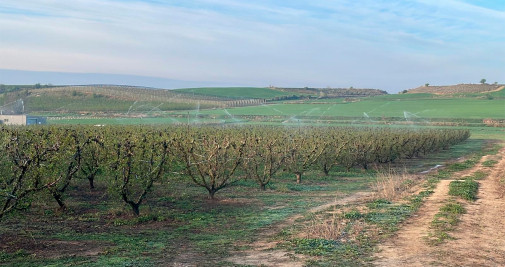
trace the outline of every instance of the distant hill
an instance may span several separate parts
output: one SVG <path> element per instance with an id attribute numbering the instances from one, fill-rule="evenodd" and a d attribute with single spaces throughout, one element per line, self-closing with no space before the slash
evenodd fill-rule
<path id="1" fill-rule="evenodd" d="M 311 87 L 297 88 L 271 87 L 265 88 L 239 87 L 211 87 L 209 88 L 198 88 L 178 89 L 173 91 L 185 93 L 192 93 L 196 95 L 201 95 L 239 99 L 249 98 L 253 99 L 262 98 L 268 100 L 278 100 L 298 98 L 333 98 L 356 97 L 364 97 L 382 95 L 388 94 L 386 91 L 375 89 L 340 88 L 309 88 Z"/>
<path id="2" fill-rule="evenodd" d="M 287 92 L 273 88 L 249 87 L 203 87 L 199 88 L 193 88 L 177 89 L 172 91 L 185 94 L 191 94 L 199 96 L 206 96 L 222 98 L 231 99 L 272 99 L 278 97 L 293 95 L 293 93 Z"/>
<path id="3" fill-rule="evenodd" d="M 270 87 L 270 88 L 294 94 L 316 95 L 319 98 L 333 98 L 356 97 L 365 97 L 383 95 L 389 94 L 386 91 L 377 89 L 353 88 L 312 88 L 308 87 L 300 88 L 290 88 L 274 87 Z"/>
<path id="4" fill-rule="evenodd" d="M 494 92 L 499 91 L 505 88 L 505 85 L 495 84 L 457 84 L 459 85 L 439 86 L 423 86 L 416 88 L 408 90 L 407 94 L 408 93 L 426 93 L 444 95 L 458 94 L 477 93 L 483 93 Z"/>
<path id="5" fill-rule="evenodd" d="M 133 75 L 112 74 L 94 73 L 80 73 L 62 72 L 40 71 L 28 71 L 18 70 L 0 69 L 0 84 L 34 84 L 38 83 L 43 84 L 64 85 L 87 84 L 115 84 L 141 86 L 169 89 L 210 86 L 230 86 L 234 84 L 223 82 L 201 81 L 191 81 L 171 79 L 156 77 Z"/>
<path id="6" fill-rule="evenodd" d="M 321 89 L 311 88 L 237 87 L 207 87 L 170 90 L 135 86 L 111 85 L 104 84 L 92 85 L 62 85 L 58 86 L 35 84 L 37 85 L 0 85 L 0 109 L 4 112 L 13 112 L 14 103 L 23 103 L 22 108 L 29 113 L 93 113 L 139 113 L 163 111 L 237 107 L 261 105 L 270 102 L 287 100 L 310 99 L 350 98 L 373 96 L 387 94 L 387 92 L 373 89 L 343 89 L 327 88 Z"/>

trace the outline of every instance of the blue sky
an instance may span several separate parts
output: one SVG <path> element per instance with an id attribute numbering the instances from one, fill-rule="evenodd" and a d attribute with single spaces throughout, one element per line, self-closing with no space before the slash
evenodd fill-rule
<path id="1" fill-rule="evenodd" d="M 393 92 L 426 84 L 478 83 L 484 77 L 490 82 L 505 83 L 505 1 L 463 0 L 426 0 L 404 1 L 368 0 L 292 0 L 288 1 L 260 0 L 175 0 L 171 1 L 97 0 L 1 0 L 0 5 L 0 69 L 54 72 L 91 73 L 144 76 L 227 85 L 262 86 L 360 87 L 384 89 Z M 48 78 L 51 83 L 58 84 L 58 80 Z"/>

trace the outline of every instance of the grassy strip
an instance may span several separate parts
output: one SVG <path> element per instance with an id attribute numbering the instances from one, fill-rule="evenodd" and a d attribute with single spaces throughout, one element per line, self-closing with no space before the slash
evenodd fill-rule
<path id="1" fill-rule="evenodd" d="M 433 245 L 438 245 L 444 242 L 448 239 L 452 239 L 449 232 L 455 229 L 460 220 L 460 216 L 466 212 L 462 204 L 454 201 L 455 200 L 451 200 L 440 208 L 439 212 L 435 215 L 434 219 L 431 223 L 431 229 L 432 231 L 428 234 L 427 239 L 428 244 Z"/>
<path id="2" fill-rule="evenodd" d="M 490 173 L 481 171 L 477 171 L 473 173 L 471 177 L 476 180 L 480 180 L 486 177 Z"/>
<path id="3" fill-rule="evenodd" d="M 449 184 L 449 195 L 453 196 L 457 196 L 462 198 L 466 200 L 475 201 L 477 197 L 477 193 L 479 185 L 473 178 L 468 178 L 462 181 L 454 181 Z"/>
<path id="4" fill-rule="evenodd" d="M 339 232 L 333 239 L 321 237 L 308 236 L 305 238 L 291 238 L 297 233 L 291 233 L 287 236 L 283 236 L 284 240 L 279 247 L 292 250 L 296 253 L 312 256 L 318 256 L 318 258 L 307 262 L 307 266 L 362 266 L 368 264 L 373 260 L 372 255 L 376 244 L 398 230 L 400 223 L 407 219 L 411 215 L 418 210 L 426 197 L 433 193 L 435 187 L 439 180 L 435 178 L 429 178 L 424 185 L 424 190 L 419 193 L 408 198 L 407 202 L 399 203 L 394 203 L 388 200 L 383 199 L 379 199 L 369 202 L 365 206 L 341 207 L 343 211 L 330 221 L 332 225 L 327 226 L 328 220 L 320 226 L 337 228 Z"/>
<path id="5" fill-rule="evenodd" d="M 455 172 L 471 168 L 476 165 L 484 154 L 482 152 L 472 156 L 469 160 L 458 163 L 453 163 L 443 170 L 429 176 L 423 186 L 424 190 L 417 194 L 407 197 L 407 202 L 394 203 L 388 200 L 380 199 L 370 202 L 364 206 L 355 206 L 340 213 L 336 219 L 330 220 L 335 228 L 341 228 L 337 238 L 332 239 L 321 237 L 292 238 L 295 233 L 283 237 L 285 241 L 279 247 L 292 250 L 296 253 L 312 256 L 317 256 L 317 259 L 309 260 L 306 264 L 310 266 L 362 266 L 370 263 L 376 245 L 397 231 L 401 223 L 417 211 L 421 206 L 426 198 L 433 193 L 436 186 L 440 180 L 449 178 Z M 433 231 L 428 238 L 430 243 L 438 244 L 451 237 L 449 233 L 459 221 L 459 216 L 465 212 L 464 207 L 459 203 L 452 201 L 442 207 L 432 223 Z M 463 187 L 465 195 L 469 197 L 475 196 L 476 193 L 466 193 L 476 186 L 470 182 L 466 182 Z M 482 172 L 476 172 L 469 180 L 477 183 L 473 180 L 484 178 L 487 174 Z M 496 149 L 486 149 L 486 153 L 493 153 Z M 323 224 L 327 227 L 327 221 Z"/>
<path id="6" fill-rule="evenodd" d="M 494 160 L 486 160 L 488 161 L 484 161 L 482 164 L 482 166 L 487 167 L 492 167 L 498 163 L 498 161 Z"/>

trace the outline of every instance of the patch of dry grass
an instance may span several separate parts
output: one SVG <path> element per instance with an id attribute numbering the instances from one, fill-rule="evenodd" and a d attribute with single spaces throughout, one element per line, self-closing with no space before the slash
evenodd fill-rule
<path id="1" fill-rule="evenodd" d="M 310 223 L 307 227 L 305 232 L 307 238 L 320 238 L 330 240 L 336 240 L 340 239 L 343 232 L 347 224 L 344 219 L 340 218 L 335 210 L 328 218 L 321 220 L 321 218 L 313 218 Z"/>
<path id="2" fill-rule="evenodd" d="M 405 169 L 401 172 L 390 170 L 389 171 L 383 172 L 378 173 L 376 181 L 373 183 L 372 187 L 376 193 L 375 197 L 378 199 L 382 199 L 393 200 L 405 197 L 413 192 L 413 190 L 422 178 L 418 175 L 409 174 Z"/>

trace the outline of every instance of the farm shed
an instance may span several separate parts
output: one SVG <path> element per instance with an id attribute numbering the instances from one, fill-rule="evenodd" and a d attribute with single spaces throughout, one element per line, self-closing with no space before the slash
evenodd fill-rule
<path id="1" fill-rule="evenodd" d="M 0 115 L 0 124 L 11 125 L 29 125 L 42 124 L 46 124 L 47 121 L 45 117 L 34 116 L 22 115 Z"/>

